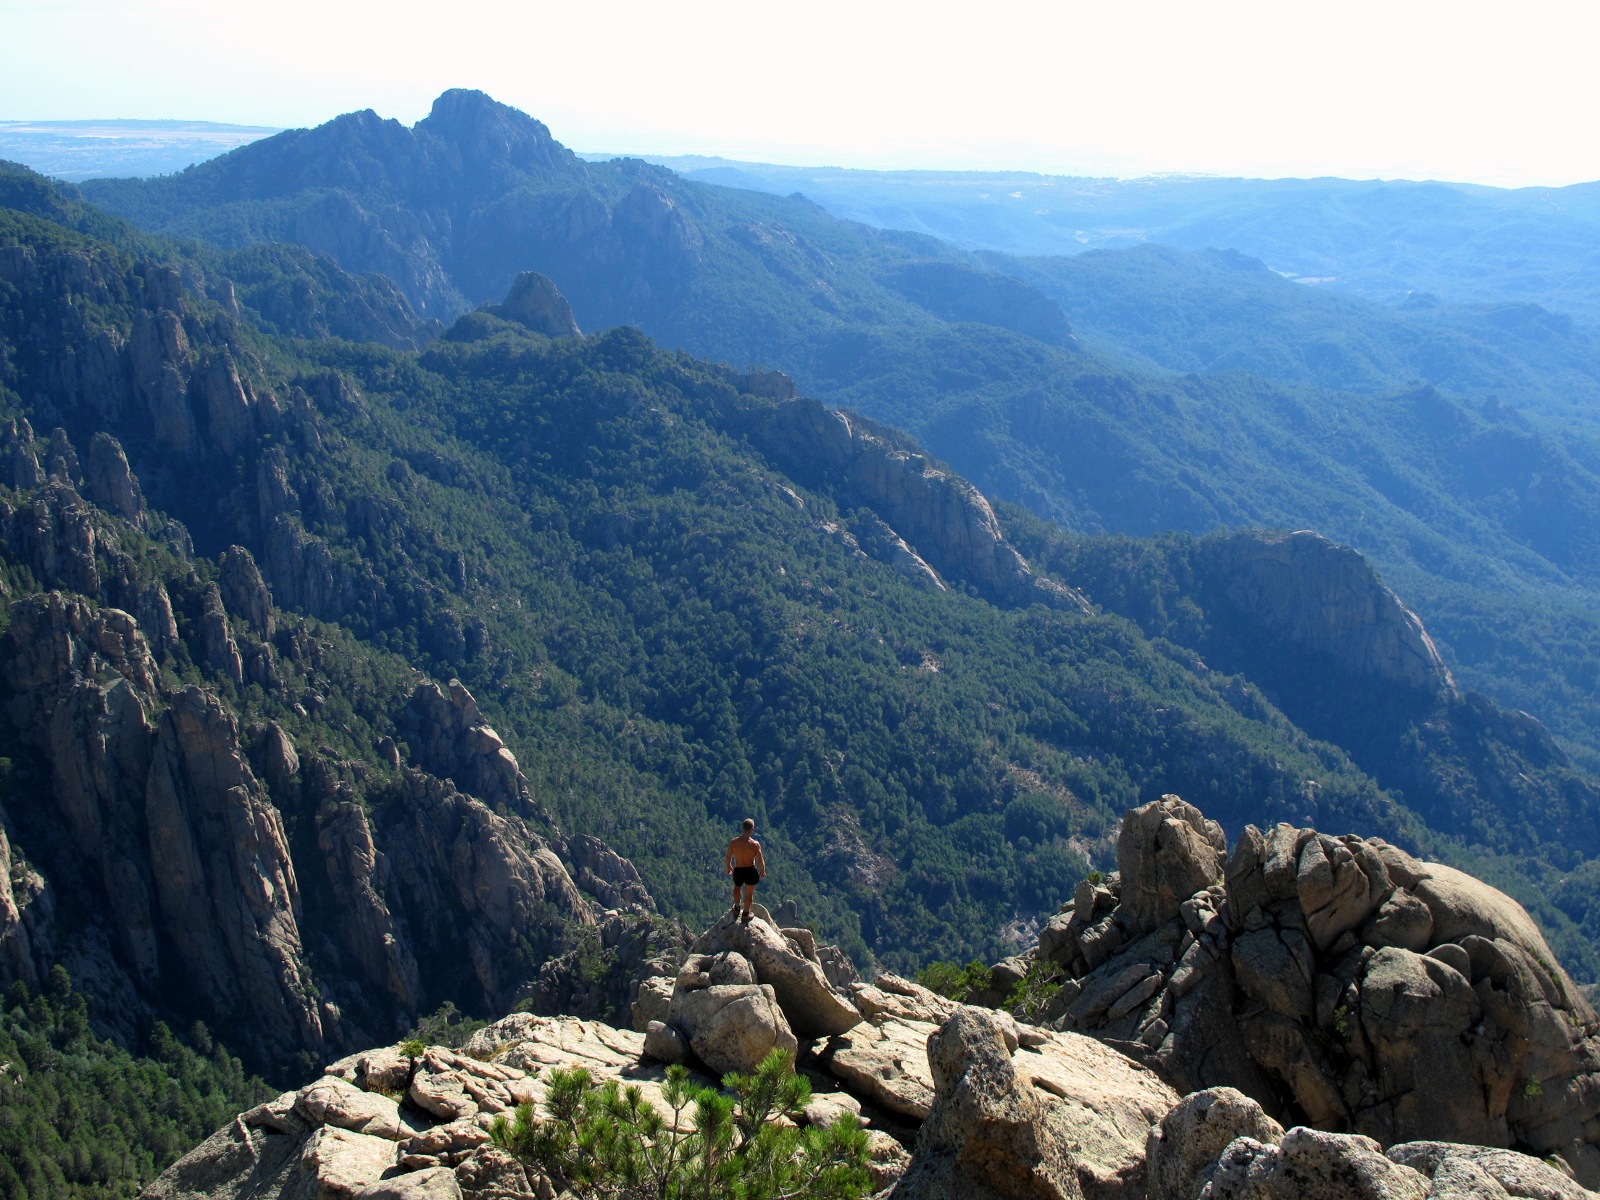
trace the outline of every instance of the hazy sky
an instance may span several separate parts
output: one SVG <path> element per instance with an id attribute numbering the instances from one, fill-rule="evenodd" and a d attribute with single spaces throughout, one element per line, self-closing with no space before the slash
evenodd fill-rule
<path id="1" fill-rule="evenodd" d="M 727 0 L 484 3 L 342 0 L 0 0 L 0 119 L 164 117 L 279 125 L 309 125 L 360 107 L 413 123 L 445 87 L 477 87 L 538 117 L 573 149 L 665 154 L 693 153 L 816 165 L 1033 169 L 1060 173 L 1139 174 L 1158 171 L 1439 178 L 1519 186 L 1600 179 L 1591 4 L 1420 0 L 1124 0 L 941 4 L 845 0 L 776 5 Z"/>

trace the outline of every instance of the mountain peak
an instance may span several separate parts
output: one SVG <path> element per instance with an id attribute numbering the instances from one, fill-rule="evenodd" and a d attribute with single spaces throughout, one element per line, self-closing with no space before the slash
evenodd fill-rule
<path id="1" fill-rule="evenodd" d="M 499 102 L 480 90 L 456 88 L 447 90 L 436 99 L 428 116 L 414 126 L 416 133 L 434 135 L 460 153 L 464 166 L 509 165 L 524 169 L 543 167 L 565 167 L 577 161 L 573 154 L 554 140 L 547 126 L 520 110 Z"/>

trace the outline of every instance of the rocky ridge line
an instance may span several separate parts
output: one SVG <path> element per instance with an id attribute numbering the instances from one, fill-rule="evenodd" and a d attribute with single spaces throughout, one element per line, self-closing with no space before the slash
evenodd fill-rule
<path id="1" fill-rule="evenodd" d="M 306 713 L 324 700 L 313 686 L 325 649 L 300 618 L 282 614 L 249 550 L 234 545 L 218 557 L 214 579 L 204 583 L 182 527 L 151 515 L 116 439 L 98 433 L 89 448 L 87 481 L 70 439 L 58 428 L 43 449 L 25 420 L 0 429 L 0 454 L 14 487 L 0 486 L 0 546 L 51 591 L 16 596 L 0 651 L 8 727 L 47 772 L 40 807 L 1 816 L 0 959 L 7 976 L 36 983 L 53 962 L 66 960 L 113 1028 L 134 1027 L 174 995 L 253 1054 L 279 1061 L 372 1040 L 369 1024 L 408 1026 L 435 990 L 422 984 L 427 968 L 455 962 L 490 1009 L 526 1002 L 571 1007 L 581 991 L 604 1012 L 626 1004 L 627 981 L 649 955 L 681 955 L 685 939 L 659 918 L 635 867 L 596 838 L 556 831 L 547 840 L 523 822 L 541 819 L 516 762 L 461 684 L 420 683 L 396 720 L 409 737 L 416 768 L 385 738 L 391 778 L 299 748 L 278 723 L 244 728 L 224 695 L 249 683 Z M 527 937 L 553 937 L 552 919 L 569 929 L 594 928 L 615 971 L 599 984 L 568 971 L 512 968 Z M 95 931 L 60 926 L 55 896 L 69 890 L 92 898 Z M 136 556 L 152 535 L 165 539 L 178 576 L 152 575 Z M 180 636 L 171 587 L 195 597 L 189 641 Z M 333 950 L 336 976 L 309 967 L 308 944 Z M 310 843 L 291 838 L 286 813 L 311 823 Z M 307 882 L 332 901 L 307 908 Z M 196 668 L 205 682 L 182 682 L 179 673 Z M 84 485 L 108 508 L 85 500 Z"/>
<path id="2" fill-rule="evenodd" d="M 799 1121 L 826 1125 L 849 1113 L 868 1128 L 871 1182 L 882 1200 L 1241 1200 L 1594 1200 L 1556 1157 L 1548 1163 L 1515 1151 L 1445 1140 L 1417 1140 L 1384 1147 L 1365 1135 L 1283 1126 L 1237 1089 L 1216 1086 L 1181 1097 L 1154 1071 L 1095 1038 L 1018 1023 L 1009 1014 L 952 1002 L 891 975 L 835 987 L 824 978 L 821 949 L 761 911 L 747 927 L 725 918 L 705 932 L 667 989 L 642 989 L 634 1016 L 643 1033 L 570 1018 L 515 1013 L 477 1032 L 459 1052 L 436 1046 L 408 1058 L 396 1046 L 375 1049 L 330 1063 L 320 1079 L 243 1114 L 162 1174 L 141 1200 L 195 1200 L 255 1196 L 328 1200 L 555 1200 L 554 1184 L 491 1143 L 495 1120 L 521 1104 L 539 1110 L 554 1070 L 582 1067 L 596 1080 L 626 1083 L 670 1119 L 661 1091 L 666 1062 L 684 1061 L 701 1087 L 726 1070 L 747 1070 L 776 1043 L 793 1051 L 814 1092 Z M 662 1005 L 673 1025 L 649 1015 Z"/>

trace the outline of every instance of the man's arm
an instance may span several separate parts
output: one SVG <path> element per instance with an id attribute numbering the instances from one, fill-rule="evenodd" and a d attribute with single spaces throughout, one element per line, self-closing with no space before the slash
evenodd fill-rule
<path id="1" fill-rule="evenodd" d="M 731 875 L 733 871 L 733 850 L 734 844 L 731 840 L 725 851 L 725 873 Z"/>
<path id="2" fill-rule="evenodd" d="M 755 854 L 755 864 L 759 871 L 760 876 L 764 877 L 767 871 L 761 846 L 758 842 Z"/>

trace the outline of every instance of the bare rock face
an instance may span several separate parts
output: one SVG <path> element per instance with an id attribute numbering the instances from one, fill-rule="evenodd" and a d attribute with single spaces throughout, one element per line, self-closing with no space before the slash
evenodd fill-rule
<path id="1" fill-rule="evenodd" d="M 491 804 L 504 803 L 518 810 L 531 808 L 527 785 L 513 754 L 483 718 L 471 693 L 457 680 L 450 680 L 448 692 L 431 682 L 417 686 L 399 724 L 420 764 L 430 772 L 455 782 L 457 786 Z"/>
<path id="2" fill-rule="evenodd" d="M 396 1143 L 385 1138 L 352 1132 L 332 1125 L 323 1125 L 311 1134 L 301 1152 L 301 1173 L 315 1181 L 316 1196 L 330 1198 L 345 1197 L 376 1183 L 397 1163 L 399 1155 Z"/>
<path id="3" fill-rule="evenodd" d="M 843 1084 L 886 1110 L 919 1120 L 927 1117 L 934 1103 L 934 1082 L 927 1056 L 927 1040 L 939 1027 L 933 1023 L 889 1017 L 865 1022 L 844 1034 L 830 1038 L 819 1055 L 819 1062 Z"/>
<path id="4" fill-rule="evenodd" d="M 410 1132 L 402 1120 L 397 1101 L 373 1091 L 365 1091 L 342 1079 L 328 1076 L 300 1090 L 297 1097 L 297 1106 L 310 1125 L 322 1124 L 397 1141 Z"/>
<path id="5" fill-rule="evenodd" d="M 416 1009 L 421 997 L 419 974 L 414 952 L 383 895 L 393 878 L 387 858 L 377 847 L 366 810 L 353 797 L 333 795 L 321 803 L 317 811 L 318 843 L 327 867 L 327 875 L 342 912 L 341 939 L 370 982 L 380 983 L 403 1012 Z M 277 736 L 271 740 L 279 774 L 293 775 L 287 756 L 295 753 L 285 734 L 274 726 Z M 268 757 L 269 769 L 275 758 Z"/>
<path id="6" fill-rule="evenodd" d="M 522 982 L 506 971 L 518 938 L 537 926 L 548 905 L 575 925 L 595 925 L 594 912 L 553 850 L 522 823 L 497 815 L 483 801 L 461 793 L 445 781 L 407 769 L 401 778 L 405 804 L 393 807 L 380 831 L 388 865 L 405 897 L 412 934 L 432 945 L 463 945 L 486 1004 L 504 1009 L 512 1006 L 516 986 Z"/>
<path id="7" fill-rule="evenodd" d="M 116 439 L 102 431 L 94 434 L 89 447 L 86 487 L 89 498 L 102 508 L 114 513 L 134 525 L 142 526 L 145 518 L 145 503 L 137 478 L 133 475 L 122 447 Z"/>
<path id="8" fill-rule="evenodd" d="M 1388 1158 L 1422 1173 L 1433 1181 L 1429 1200 L 1445 1200 L 1449 1196 L 1474 1194 L 1531 1197 L 1541 1200 L 1588 1200 L 1593 1195 L 1547 1162 L 1511 1150 L 1441 1142 L 1414 1142 L 1390 1147 Z"/>
<path id="9" fill-rule="evenodd" d="M 887 535 L 880 535 L 890 561 L 896 561 L 893 543 L 905 540 L 907 554 L 943 574 L 968 579 L 992 596 L 1010 602 L 1041 602 L 1069 608 L 1087 608 L 1086 602 L 1071 590 L 1035 576 L 1025 559 L 1005 539 L 988 501 L 967 481 L 932 462 L 902 436 L 859 416 L 831 409 L 814 400 L 797 398 L 780 403 L 764 418 L 758 438 L 785 460 L 795 463 L 801 474 L 823 473 L 843 483 L 887 524 Z"/>
<path id="10" fill-rule="evenodd" d="M 275 631 L 272 595 L 253 557 L 245 547 L 231 546 L 219 557 L 219 583 L 221 595 L 227 610 L 248 623 L 260 638 L 270 639 Z"/>
<path id="11" fill-rule="evenodd" d="M 461 1200 L 463 1193 L 456 1171 L 443 1167 L 434 1167 L 421 1170 L 393 1179 L 381 1180 L 356 1190 L 352 1195 L 352 1200 Z"/>
<path id="12" fill-rule="evenodd" d="M 152 863 L 162 864 L 154 876 L 165 929 L 197 990 L 221 1012 L 253 1011 L 255 1021 L 276 1035 L 275 1040 L 319 1047 L 324 1039 L 322 1013 L 310 998 L 310 975 L 302 960 L 298 923 L 299 895 L 281 816 L 268 800 L 241 753 L 235 719 L 214 695 L 192 686 L 174 698 L 159 720 L 144 803 Z"/>
<path id="13" fill-rule="evenodd" d="M 1149 1195 L 1155 1200 L 1196 1200 L 1213 1174 L 1217 1160 L 1236 1138 L 1248 1138 L 1265 1145 L 1275 1145 L 1282 1141 L 1284 1130 L 1253 1100 L 1232 1088 L 1212 1088 L 1186 1096 L 1151 1130 L 1146 1148 Z"/>
<path id="14" fill-rule="evenodd" d="M 1089 1033 L 1148 1061 L 1182 1089 L 1237 1088 L 1279 1119 L 1364 1135 L 1384 1146 L 1423 1138 L 1527 1148 L 1562 1156 L 1583 1183 L 1600 1184 L 1600 1020 L 1556 962 L 1531 919 L 1511 898 L 1452 868 L 1419 861 L 1378 839 L 1336 838 L 1283 824 L 1264 832 L 1248 826 L 1224 864 L 1220 830 L 1174 796 L 1128 813 L 1119 844 L 1119 873 L 1098 886 L 1082 884 L 1071 910 L 1054 916 L 1041 933 L 1038 956 L 1063 968 L 1066 979 L 1044 1017 L 1057 1028 Z"/>
<path id="15" fill-rule="evenodd" d="M 605 908 L 638 913 L 654 912 L 656 906 L 648 893 L 638 869 L 599 838 L 582 834 L 568 834 L 552 842 L 552 847 L 569 866 L 569 870 L 580 889 L 592 896 Z"/>
<path id="16" fill-rule="evenodd" d="M 656 987 L 641 986 L 635 1014 L 651 1033 L 645 1049 L 664 1061 L 675 1061 L 667 1055 L 681 1055 L 680 1044 L 670 1036 L 675 1032 L 699 1060 L 718 1075 L 728 1072 L 750 1073 L 775 1048 L 793 1059 L 799 1047 L 796 1035 L 814 1037 L 850 1029 L 861 1021 L 861 1013 L 827 983 L 810 930 L 794 930 L 795 937 L 778 928 L 763 908 L 746 924 L 726 914 L 694 943 L 673 984 L 665 1013 L 654 1019 Z"/>
<path id="17" fill-rule="evenodd" d="M 1383 584 L 1356 550 L 1338 546 L 1310 530 L 1287 534 L 1243 533 L 1202 543 L 1207 567 L 1225 582 L 1226 596 L 1245 618 L 1264 627 L 1302 651 L 1339 666 L 1350 675 L 1411 690 L 1433 692 L 1454 688 L 1451 676 L 1420 620 Z"/>
<path id="18" fill-rule="evenodd" d="M 690 1061 L 692 1048 L 688 1038 L 678 1029 L 662 1020 L 650 1020 L 645 1030 L 644 1055 L 666 1064 L 683 1064 Z"/>
<path id="19" fill-rule="evenodd" d="M 1298 1127 L 1287 1134 L 1279 1145 L 1264 1145 L 1246 1137 L 1239 1138 L 1224 1151 L 1202 1193 L 1203 1200 L 1422 1200 L 1429 1195 L 1429 1180 L 1419 1172 L 1386 1159 L 1375 1141 L 1358 1135 L 1330 1133 Z"/>
<path id="20" fill-rule="evenodd" d="M 45 585 L 91 596 L 99 595 L 102 583 L 100 558 L 121 553 L 97 521 L 93 510 L 70 484 L 56 477 L 17 507 L 0 501 L 0 535 L 14 554 L 27 564 Z"/>
<path id="21" fill-rule="evenodd" d="M 683 1031 L 694 1054 L 718 1076 L 731 1072 L 750 1074 L 774 1048 L 792 1059 L 799 1047 L 770 984 L 734 983 L 680 989 L 675 993 L 668 1014 L 669 1025 Z"/>
<path id="22" fill-rule="evenodd" d="M 3 442 L 7 470 L 5 481 L 12 487 L 20 491 L 37 487 L 45 482 L 45 473 L 41 467 L 35 444 L 35 435 L 30 423 L 23 419 L 7 421 L 0 435 Z"/>
<path id="23" fill-rule="evenodd" d="M 962 1005 L 928 1038 L 928 1057 L 936 1097 L 918 1138 L 915 1157 L 893 1192 L 895 1199 L 1021 1197 L 1134 1197 L 1146 1195 L 1145 1146 L 1153 1127 L 1177 1101 L 1177 1096 L 1151 1072 L 1087 1038 L 1057 1038 L 1036 1050 L 1020 1049 L 999 1014 Z"/>
<path id="24" fill-rule="evenodd" d="M 570 305 L 549 278 L 537 272 L 525 271 L 516 276 L 504 303 L 493 310 L 498 315 L 519 322 L 535 332 L 551 337 L 576 336 L 581 334 Z"/>
<path id="25" fill-rule="evenodd" d="M 937 1098 L 919 1135 L 916 1153 L 893 1193 L 897 1200 L 988 1200 L 992 1197 L 1036 1196 L 1044 1200 L 1076 1200 L 1081 1196 L 1073 1149 L 1065 1135 L 1049 1123 L 1037 1092 L 1018 1078 L 996 1018 L 985 1010 L 961 1008 L 929 1038 L 929 1057 Z"/>
<path id="26" fill-rule="evenodd" d="M 434 1046 L 413 1060 L 386 1046 L 350 1055 L 325 1067 L 324 1078 L 245 1113 L 165 1172 L 145 1194 L 153 1200 L 194 1200 L 252 1196 L 451 1197 L 453 1183 L 463 1200 L 552 1200 L 554 1189 L 489 1142 L 494 1118 L 526 1103 L 540 1112 L 555 1071 L 582 1068 L 596 1081 L 633 1087 L 667 1120 L 675 1119 L 662 1091 L 666 1068 L 644 1052 L 650 1036 L 574 1018 L 515 1013 L 477 1031 L 460 1052 Z M 1178 1099 L 1152 1072 L 1089 1038 L 1046 1033 L 1033 1048 L 1021 1047 L 1009 1018 L 984 1010 L 953 1005 L 943 1025 L 927 1025 L 906 1052 L 929 1085 L 932 1112 L 913 1161 L 901 1145 L 907 1132 L 903 1117 L 884 1128 L 872 1094 L 843 1079 L 843 1090 L 808 1066 L 820 1089 L 802 1118 L 806 1124 L 829 1124 L 848 1114 L 868 1121 L 869 1171 L 877 1188 L 900 1187 L 895 1196 L 1127 1198 L 1145 1197 L 1144 1147 L 1153 1127 Z M 689 990 L 723 1012 L 757 992 L 771 1005 L 771 988 L 746 983 L 710 983 Z M 740 969 L 731 954 L 684 964 L 689 978 Z M 691 1071 L 694 1086 L 715 1086 L 713 1078 Z"/>
<path id="27" fill-rule="evenodd" d="M 9 977 L 21 979 L 32 987 L 38 984 L 38 972 L 33 960 L 33 949 L 27 910 L 33 897 L 28 886 L 30 880 L 19 855 L 15 855 L 9 839 L 0 820 L 0 967 Z M 0 808 L 0 819 L 4 815 Z"/>
<path id="28" fill-rule="evenodd" d="M 283 512 L 273 517 L 267 527 L 263 560 L 266 574 L 281 605 L 332 621 L 358 608 L 363 602 L 380 595 L 380 584 L 370 573 L 359 574 L 346 562 L 336 559 L 324 540 L 308 532 L 293 513 Z"/>
<path id="29" fill-rule="evenodd" d="M 251 1013 L 250 1026 L 266 1049 L 319 1049 L 325 1040 L 324 1013 L 307 996 L 309 975 L 301 956 L 298 889 L 282 822 L 242 755 L 236 721 L 214 694 L 193 686 L 174 694 L 159 714 L 157 679 L 148 646 L 130 614 L 53 594 L 16 601 L 0 668 L 13 691 L 8 715 L 51 760 L 54 798 L 81 851 L 116 901 L 107 915 L 117 935 L 121 957 L 136 979 L 150 984 L 157 973 L 157 945 L 164 941 L 191 989 L 219 1015 Z"/>
<path id="30" fill-rule="evenodd" d="M 227 612 L 216 584 L 212 583 L 206 586 L 200 623 L 200 636 L 205 663 L 238 686 L 243 683 L 243 661 L 236 641 L 229 625 Z"/>

